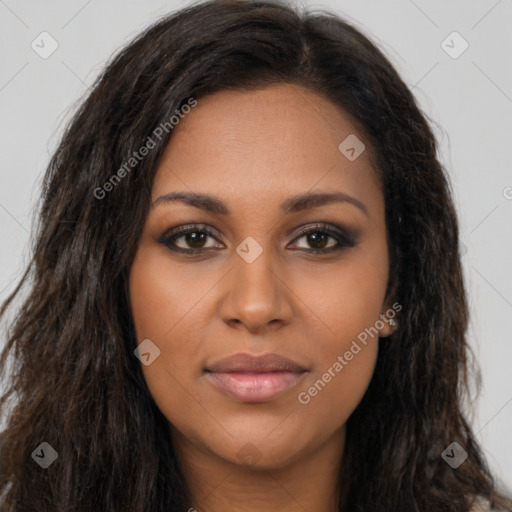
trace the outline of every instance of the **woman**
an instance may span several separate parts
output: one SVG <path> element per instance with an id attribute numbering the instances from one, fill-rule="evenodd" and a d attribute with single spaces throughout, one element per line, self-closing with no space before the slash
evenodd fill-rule
<path id="1" fill-rule="evenodd" d="M 467 386 L 467 305 L 459 254 L 458 225 L 446 175 L 436 157 L 436 141 L 413 96 L 383 54 L 361 32 L 332 14 L 301 14 L 283 3 L 221 0 L 199 3 L 163 18 L 114 57 L 71 122 L 47 170 L 33 259 L 19 284 L 3 305 L 2 315 L 29 281 L 30 290 L 11 327 L 1 362 L 4 369 L 12 355 L 11 383 L 0 404 L 9 421 L 1 435 L 2 511 L 168 511 L 273 510 L 415 512 L 478 510 L 481 505 L 511 512 L 512 503 L 498 493 L 460 405 Z"/>

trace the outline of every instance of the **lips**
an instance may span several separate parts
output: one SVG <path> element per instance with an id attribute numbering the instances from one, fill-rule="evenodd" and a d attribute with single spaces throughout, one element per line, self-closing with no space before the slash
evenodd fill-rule
<path id="1" fill-rule="evenodd" d="M 206 376 L 211 384 L 223 393 L 239 401 L 246 402 L 263 402 L 272 400 L 282 395 L 297 385 L 307 371 L 306 369 L 293 361 L 276 354 L 269 354 L 261 356 L 254 356 L 247 354 L 238 354 L 219 360 L 205 369 Z"/>
<path id="2" fill-rule="evenodd" d="M 280 371 L 297 372 L 305 371 L 305 369 L 293 361 L 276 354 L 271 354 L 260 356 L 253 356 L 246 354 L 237 354 L 218 361 L 207 368 L 207 371 L 223 373 L 234 372 L 276 372 Z"/>

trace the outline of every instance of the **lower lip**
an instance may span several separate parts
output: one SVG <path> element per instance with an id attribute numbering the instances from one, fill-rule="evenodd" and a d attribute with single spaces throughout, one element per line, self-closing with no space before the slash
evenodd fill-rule
<path id="1" fill-rule="evenodd" d="M 290 390 L 297 384 L 305 372 L 299 372 L 279 371 L 277 372 L 228 372 L 224 373 L 208 372 L 207 374 L 210 380 L 218 389 L 231 397 L 243 402 L 264 402 L 274 399 Z"/>

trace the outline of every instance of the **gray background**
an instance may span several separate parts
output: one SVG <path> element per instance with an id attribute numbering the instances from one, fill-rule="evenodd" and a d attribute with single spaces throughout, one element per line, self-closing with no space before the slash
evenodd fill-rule
<path id="1" fill-rule="evenodd" d="M 440 145 L 442 161 L 450 173 L 465 247 L 464 266 L 470 297 L 471 312 L 470 341 L 482 370 L 483 391 L 477 402 L 470 407 L 475 432 L 498 479 L 512 490 L 512 377 L 510 369 L 512 346 L 509 321 L 512 317 L 512 274 L 510 266 L 512 201 L 511 143 L 512 139 L 512 0 L 435 1 L 419 0 L 370 1 L 351 0 L 301 1 L 301 5 L 327 8 L 345 16 L 383 49 L 417 97 L 425 113 L 432 119 Z M 110 55 L 161 15 L 186 5 L 184 1 L 70 0 L 66 1 L 0 0 L 0 110 L 1 116 L 0 159 L 0 301 L 8 296 L 27 261 L 33 211 L 39 192 L 40 180 L 65 123 Z M 469 43 L 469 48 L 456 59 L 448 55 L 440 44 L 455 30 Z M 45 60 L 30 47 L 44 30 L 58 42 L 58 49 Z M 447 38 L 453 52 L 461 48 L 459 40 Z"/>

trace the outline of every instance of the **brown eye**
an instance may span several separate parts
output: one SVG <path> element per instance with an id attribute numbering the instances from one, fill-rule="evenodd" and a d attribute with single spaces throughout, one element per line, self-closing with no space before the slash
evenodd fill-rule
<path id="1" fill-rule="evenodd" d="M 319 224 L 302 231 L 295 239 L 295 246 L 297 240 L 305 239 L 307 244 L 310 248 L 302 246 L 297 248 L 312 252 L 325 253 L 340 250 L 346 247 L 353 247 L 357 245 L 352 236 L 340 229 L 334 228 L 330 228 L 328 224 Z M 334 241 L 329 243 L 329 240 Z"/>
<path id="2" fill-rule="evenodd" d="M 159 240 L 159 242 L 167 246 L 170 250 L 178 252 L 190 253 L 199 252 L 203 250 L 208 250 L 216 248 L 221 248 L 225 247 L 214 243 L 207 247 L 208 238 L 217 239 L 213 231 L 204 225 L 194 225 L 190 226 L 183 226 L 172 230 L 163 235 Z"/>
<path id="3" fill-rule="evenodd" d="M 313 232 L 305 235 L 309 245 L 316 249 L 322 249 L 326 248 L 328 239 L 330 238 L 334 239 L 328 235 L 324 233 L 318 232 Z"/>
<path id="4" fill-rule="evenodd" d="M 193 231 L 179 237 L 184 239 L 185 243 L 194 248 L 203 248 L 206 239 L 209 235 L 205 232 Z"/>

